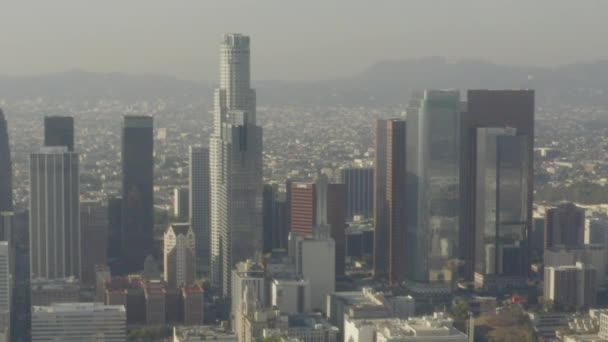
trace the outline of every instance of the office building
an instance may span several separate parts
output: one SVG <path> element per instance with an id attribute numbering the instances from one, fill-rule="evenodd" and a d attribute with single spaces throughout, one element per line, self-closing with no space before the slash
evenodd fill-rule
<path id="1" fill-rule="evenodd" d="M 196 278 L 196 263 L 195 236 L 192 229 L 188 223 L 175 223 L 170 225 L 164 235 L 164 279 L 170 289 L 172 289 L 193 284 Z"/>
<path id="2" fill-rule="evenodd" d="M 574 265 L 578 262 L 592 266 L 597 270 L 596 277 L 598 287 L 602 286 L 606 283 L 608 270 L 608 250 L 605 244 L 588 244 L 574 247 L 558 246 L 551 247 L 544 250 L 543 265 L 545 267 L 557 267 L 565 265 Z"/>
<path id="3" fill-rule="evenodd" d="M 597 280 L 596 282 L 597 271 L 594 267 L 577 262 L 575 265 L 571 265 L 545 268 L 544 289 L 545 300 L 552 302 L 559 310 L 570 311 L 578 310 L 580 308 L 592 307 L 596 304 L 597 296 Z"/>
<path id="4" fill-rule="evenodd" d="M 181 220 L 185 220 L 189 219 L 189 203 L 190 197 L 189 192 L 189 188 L 185 187 L 181 187 L 179 188 L 175 188 L 173 194 L 173 216 Z"/>
<path id="5" fill-rule="evenodd" d="M 264 232 L 263 237 L 263 249 L 264 253 L 269 253 L 274 249 L 287 247 L 288 236 L 289 232 L 287 224 L 287 207 L 284 193 L 279 192 L 278 185 L 274 184 L 265 184 L 263 192 L 263 226 Z"/>
<path id="6" fill-rule="evenodd" d="M 80 301 L 80 295 L 81 285 L 77 278 L 71 277 L 66 278 L 49 280 L 40 278 L 32 279 L 30 284 L 31 290 L 31 305 L 36 306 L 46 306 L 51 305 L 54 303 L 75 303 Z"/>
<path id="7" fill-rule="evenodd" d="M 347 200 L 346 205 L 346 213 L 347 221 L 352 221 L 354 216 L 359 216 L 365 219 L 373 218 L 374 198 L 374 168 L 344 168 L 340 170 L 340 183 L 345 184 L 346 188 L 346 196 Z"/>
<path id="8" fill-rule="evenodd" d="M 477 166 L 475 172 L 476 176 L 475 213 L 476 211 L 475 254 L 475 286 L 491 291 L 503 286 L 517 287 L 516 285 L 522 286 L 526 284 L 527 266 L 524 256 L 528 240 L 527 230 L 531 225 L 528 221 L 528 212 L 527 195 L 528 187 L 526 173 L 530 159 L 527 136 L 518 134 L 515 128 L 478 128 L 476 140 L 477 144 L 476 157 Z"/>
<path id="9" fill-rule="evenodd" d="M 224 327 L 222 326 L 199 326 L 177 327 L 177 326 L 173 328 L 173 342 L 203 342 L 212 340 L 218 342 L 238 342 L 237 336 Z"/>
<path id="10" fill-rule="evenodd" d="M 182 297 L 183 307 L 183 324 L 187 326 L 193 326 L 202 325 L 204 320 L 204 293 L 202 288 L 198 285 L 192 285 L 183 286 L 181 292 Z"/>
<path id="11" fill-rule="evenodd" d="M 291 182 L 290 201 L 289 206 L 291 210 L 291 224 L 290 231 L 291 233 L 299 236 L 312 237 L 317 215 L 316 212 L 317 208 L 316 201 L 316 186 L 314 183 L 296 182 Z"/>
<path id="12" fill-rule="evenodd" d="M 437 342 L 445 341 L 454 342 L 465 342 L 469 341 L 469 337 L 465 334 L 453 326 L 453 320 L 443 313 L 435 313 L 431 316 L 414 317 L 406 320 L 391 320 L 377 323 L 374 341 L 383 342 L 395 341 L 410 342 L 432 341 Z M 364 342 L 361 338 L 357 340 L 353 339 L 353 342 Z"/>
<path id="13" fill-rule="evenodd" d="M 31 154 L 30 162 L 30 265 L 32 278 L 45 278 L 50 279 L 65 278 L 71 276 L 81 278 L 81 243 L 79 194 L 79 159 L 77 153 L 69 152 L 66 147 L 43 147 L 40 152 Z M 49 239 L 48 236 L 55 236 L 55 239 Z"/>
<path id="14" fill-rule="evenodd" d="M 475 226 L 476 216 L 475 207 L 476 199 L 475 181 L 476 179 L 475 172 L 477 165 L 475 154 L 477 147 L 477 128 L 488 127 L 513 127 L 519 135 L 527 137 L 527 148 L 526 155 L 530 156 L 528 167 L 525 173 L 527 187 L 526 192 L 526 198 L 521 200 L 526 203 L 527 220 L 530 225 L 532 221 L 533 185 L 534 114 L 535 110 L 534 90 L 481 90 L 468 90 L 467 95 L 467 102 L 463 112 L 461 123 L 461 190 L 460 199 L 461 220 L 460 226 L 466 228 L 460 230 L 460 257 L 464 262 L 464 274 L 466 279 L 473 280 L 475 264 L 475 234 L 477 230 Z M 529 264 L 530 257 L 527 250 L 523 256 L 526 264 Z M 532 227 L 528 226 L 526 230 L 528 235 Z"/>
<path id="15" fill-rule="evenodd" d="M 127 340 L 126 327 L 126 312 L 124 306 L 107 306 L 100 303 L 65 303 L 46 306 L 34 306 L 32 310 L 32 342 L 53 341 L 77 342 L 90 341 L 123 342 Z"/>
<path id="16" fill-rule="evenodd" d="M 108 231 L 108 240 L 107 245 L 108 249 L 107 253 L 108 263 L 114 274 L 124 273 L 120 269 L 120 264 L 122 252 L 122 198 L 114 196 L 109 198 L 107 203 Z"/>
<path id="17" fill-rule="evenodd" d="M 95 269 L 96 265 L 107 265 L 108 241 L 108 229 L 109 225 L 107 212 L 108 212 L 107 206 L 102 201 L 82 201 L 80 204 L 81 241 L 82 248 L 81 251 L 82 259 L 81 280 L 83 284 L 93 285 L 95 281 Z"/>
<path id="18" fill-rule="evenodd" d="M 335 291 L 335 264 L 327 260 L 334 260 L 335 256 L 335 243 L 328 233 L 313 238 L 309 238 L 297 236 L 294 237 L 296 272 L 301 277 L 309 282 L 311 295 L 311 308 L 314 310 L 326 311 L 326 297 Z"/>
<path id="19" fill-rule="evenodd" d="M 545 224 L 545 248 L 549 248 L 554 246 L 561 245 L 568 247 L 574 247 L 584 245 L 585 219 L 585 209 L 578 207 L 572 203 L 563 203 L 556 207 L 546 209 Z"/>
<path id="20" fill-rule="evenodd" d="M 197 264 L 198 269 L 205 273 L 209 272 L 210 266 L 210 202 L 209 149 L 203 147 L 191 146 L 189 149 L 189 205 L 190 223 L 195 235 L 196 242 Z"/>
<path id="21" fill-rule="evenodd" d="M 233 271 L 232 279 L 231 308 L 231 325 L 235 333 L 239 335 L 243 328 L 243 307 L 246 306 L 245 300 L 254 301 L 265 307 L 266 302 L 266 291 L 265 274 L 263 266 L 250 260 L 239 263 Z"/>
<path id="22" fill-rule="evenodd" d="M 4 336 L 6 341 L 10 341 L 11 320 L 13 297 L 13 289 L 11 267 L 11 249 L 9 243 L 6 241 L 0 241 L 0 335 Z"/>
<path id="23" fill-rule="evenodd" d="M 252 258 L 263 249 L 262 208 L 263 194 L 262 139 L 262 128 L 256 124 L 256 97 L 250 81 L 250 40 L 248 36 L 237 34 L 225 34 L 220 51 L 220 87 L 215 91 L 214 102 L 215 106 L 213 128 L 210 140 L 211 236 L 211 282 L 213 287 L 222 288 L 224 296 L 230 297 L 232 268 L 239 262 Z"/>
<path id="24" fill-rule="evenodd" d="M 376 156 L 374 212 L 375 225 L 374 256 L 374 262 L 373 269 L 375 277 L 388 279 L 392 283 L 399 283 L 405 280 L 407 274 L 406 249 L 406 194 L 406 122 L 402 120 L 390 119 L 388 120 L 377 120 L 376 125 Z"/>
<path id="25" fill-rule="evenodd" d="M 419 101 L 417 110 L 408 111 L 406 164 L 407 176 L 407 211 L 407 271 L 412 289 L 427 289 L 430 283 L 448 291 L 457 277 L 455 263 L 460 258 L 459 240 L 461 217 L 460 197 L 461 127 L 461 107 L 459 91 L 426 90 Z"/>
<path id="26" fill-rule="evenodd" d="M 272 280 L 270 292 L 271 296 L 270 305 L 277 308 L 283 313 L 292 314 L 306 313 L 311 311 L 310 303 L 311 297 L 311 290 L 309 282 L 307 280 L 295 277 L 289 278 L 276 278 Z"/>
<path id="27" fill-rule="evenodd" d="M 44 146 L 51 147 L 67 147 L 69 152 L 74 152 L 74 118 L 70 116 L 46 116 L 44 119 Z"/>
<path id="28" fill-rule="evenodd" d="M 287 316 L 287 326 L 280 326 L 283 324 L 279 324 L 274 328 L 268 328 L 264 327 L 262 330 L 262 338 L 267 339 L 276 338 L 282 341 L 323 342 L 339 342 L 339 330 L 318 314 L 297 314 Z"/>
<path id="29" fill-rule="evenodd" d="M 0 213 L 14 210 L 13 209 L 12 188 L 12 167 L 10 149 L 7 122 L 2 109 L 0 109 Z"/>
<path id="30" fill-rule="evenodd" d="M 121 156 L 122 172 L 122 209 L 121 254 L 124 264 L 124 271 L 128 273 L 141 271 L 145 258 L 153 252 L 153 233 L 154 223 L 153 190 L 154 161 L 153 152 L 153 118 L 148 116 L 125 116 L 122 129 L 122 152 Z"/>

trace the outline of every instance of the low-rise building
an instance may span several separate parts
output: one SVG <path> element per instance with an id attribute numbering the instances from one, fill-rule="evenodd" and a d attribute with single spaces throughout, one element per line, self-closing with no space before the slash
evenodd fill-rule
<path id="1" fill-rule="evenodd" d="M 205 341 L 224 342 L 238 342 L 237 336 L 224 327 L 220 326 L 192 326 L 188 327 L 173 327 L 173 342 L 201 342 Z"/>
<path id="2" fill-rule="evenodd" d="M 68 278 L 50 280 L 38 278 L 31 281 L 31 305 L 36 306 L 46 306 L 58 303 L 74 303 L 79 302 L 80 294 L 80 284 L 78 280 L 72 276 Z"/>

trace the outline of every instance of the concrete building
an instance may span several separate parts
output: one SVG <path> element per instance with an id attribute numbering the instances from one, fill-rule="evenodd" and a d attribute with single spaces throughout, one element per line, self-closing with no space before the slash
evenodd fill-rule
<path id="1" fill-rule="evenodd" d="M 4 341 L 11 341 L 11 315 L 13 311 L 12 307 L 13 299 L 13 282 L 11 268 L 11 249 L 7 241 L 0 241 L 0 336 L 4 336 Z"/>
<path id="2" fill-rule="evenodd" d="M 190 223 L 195 235 L 196 242 L 197 264 L 199 271 L 205 273 L 209 272 L 210 266 L 210 202 L 209 148 L 191 146 L 189 150 L 189 205 Z"/>
<path id="3" fill-rule="evenodd" d="M 567 311 L 572 311 L 580 308 L 593 307 L 596 303 L 597 291 L 596 270 L 594 267 L 580 263 L 568 266 L 548 267 L 545 268 L 544 291 L 545 300 L 551 301 L 557 307 Z"/>
<path id="4" fill-rule="evenodd" d="M 102 201 L 82 201 L 80 204 L 81 244 L 81 253 L 82 257 L 81 270 L 81 283 L 88 285 L 93 285 L 95 281 L 95 269 L 96 265 L 106 265 L 108 261 L 107 255 L 108 253 L 108 227 L 109 227 L 107 206 Z"/>
<path id="5" fill-rule="evenodd" d="M 187 326 L 193 326 L 202 325 L 204 320 L 204 296 L 203 289 L 198 285 L 189 285 L 182 288 L 183 316 L 183 324 Z"/>
<path id="6" fill-rule="evenodd" d="M 373 218 L 374 202 L 374 168 L 353 168 L 352 167 L 340 169 L 340 183 L 346 185 L 346 217 L 348 222 L 352 221 L 354 216 L 360 216 L 365 219 L 369 219 Z"/>
<path id="7" fill-rule="evenodd" d="M 263 265 L 250 261 L 247 261 L 238 263 L 232 274 L 231 313 L 231 319 L 233 330 L 241 339 L 243 326 L 243 319 L 244 305 L 245 307 L 248 294 L 250 300 L 252 300 L 264 306 L 266 303 L 266 297 L 265 274 Z"/>
<path id="8" fill-rule="evenodd" d="M 122 177 L 122 206 L 121 255 L 123 263 L 121 273 L 134 273 L 142 270 L 145 258 L 153 252 L 153 245 L 154 213 L 153 188 L 154 175 L 153 136 L 153 118 L 149 116 L 125 116 L 122 129 L 122 151 L 121 155 Z"/>
<path id="9" fill-rule="evenodd" d="M 196 265 L 195 236 L 192 230 L 189 223 L 175 223 L 170 225 L 164 235 L 164 278 L 169 288 L 172 289 L 193 284 L 196 278 Z"/>
<path id="10" fill-rule="evenodd" d="M 406 121 L 397 119 L 378 120 L 376 124 L 376 156 L 374 212 L 375 228 L 373 277 L 386 279 L 393 283 L 398 284 L 405 280 L 407 275 L 406 248 L 406 172 Z"/>
<path id="11" fill-rule="evenodd" d="M 287 248 L 288 237 L 289 233 L 289 228 L 287 224 L 287 205 L 285 199 L 285 193 L 280 192 L 277 184 L 264 184 L 263 199 L 263 214 L 264 240 L 263 249 L 264 253 L 270 253 L 274 249 L 283 248 Z"/>
<path id="12" fill-rule="evenodd" d="M 433 316 L 428 316 L 416 317 L 403 321 L 396 320 L 392 321 L 386 321 L 378 324 L 375 341 L 380 342 L 419 342 L 428 341 L 439 342 L 443 341 L 458 342 L 465 342 L 469 341 L 468 336 L 454 327 L 453 326 L 453 320 L 442 313 L 434 313 Z"/>
<path id="13" fill-rule="evenodd" d="M 68 278 L 47 280 L 42 278 L 32 279 L 30 284 L 31 290 L 31 305 L 36 306 L 47 306 L 56 303 L 76 303 L 80 301 L 80 292 L 81 288 L 79 280 L 73 277 Z"/>
<path id="14" fill-rule="evenodd" d="M 189 211 L 189 201 L 190 199 L 189 188 L 186 187 L 174 188 L 173 199 L 173 215 L 180 220 L 186 220 L 190 218 Z"/>
<path id="15" fill-rule="evenodd" d="M 545 225 L 545 248 L 549 248 L 558 245 L 562 245 L 568 247 L 576 247 L 584 244 L 585 220 L 585 209 L 578 207 L 572 203 L 564 203 L 554 208 L 549 208 L 546 210 Z"/>
<path id="16" fill-rule="evenodd" d="M 32 342 L 53 341 L 78 342 L 89 341 L 126 342 L 126 312 L 124 306 L 107 306 L 100 303 L 66 303 L 47 306 L 33 306 L 32 311 Z"/>
<path id="17" fill-rule="evenodd" d="M 81 244 L 79 186 L 79 158 L 77 153 L 69 152 L 66 147 L 43 147 L 40 152 L 31 154 L 30 159 L 30 267 L 32 278 L 40 278 L 55 279 L 73 276 L 81 279 Z M 57 236 L 61 238 L 47 240 L 46 236 Z"/>
<path id="18" fill-rule="evenodd" d="M 272 308 L 261 308 L 255 305 L 252 307 L 247 305 L 243 308 L 244 312 L 242 325 L 240 327 L 241 330 L 237 332 L 239 342 L 254 342 L 262 340 L 263 336 L 264 330 L 270 329 L 287 330 L 289 326 L 289 319 L 288 315 L 282 314 L 278 309 Z"/>
<path id="19" fill-rule="evenodd" d="M 237 336 L 233 333 L 228 331 L 225 327 L 217 326 L 203 326 L 177 327 L 177 326 L 173 328 L 173 342 L 203 342 L 213 340 L 211 341 L 224 342 L 238 342 Z"/>
<path id="20" fill-rule="evenodd" d="M 608 267 L 608 251 L 605 245 L 599 244 L 589 244 L 576 247 L 555 246 L 544 250 L 544 254 L 543 263 L 545 267 L 558 267 L 564 265 L 574 265 L 578 262 L 592 266 L 597 270 L 596 277 L 598 288 L 606 284 Z"/>
<path id="21" fill-rule="evenodd" d="M 256 97 L 250 81 L 250 37 L 238 34 L 226 34 L 220 47 L 220 85 L 214 95 L 214 113 L 213 132 L 210 139 L 211 238 L 211 280 L 213 287 L 222 288 L 225 297 L 230 297 L 232 269 L 239 262 L 254 258 L 262 249 L 263 239 L 262 217 L 263 183 L 262 128 L 256 123 Z"/>
<path id="22" fill-rule="evenodd" d="M 326 320 L 319 315 L 301 315 L 290 315 L 288 318 L 288 324 L 287 328 L 265 328 L 261 334 L 265 338 L 275 337 L 290 341 L 291 340 L 305 342 L 339 342 L 339 332 L 338 328 L 332 325 Z"/>
<path id="23" fill-rule="evenodd" d="M 271 299 L 270 303 L 273 307 L 277 307 L 282 313 L 291 314 L 289 315 L 306 313 L 311 311 L 311 290 L 309 281 L 304 279 L 293 278 L 291 279 L 273 279 L 270 290 L 271 294 Z"/>
<path id="24" fill-rule="evenodd" d="M 327 235 L 321 235 L 315 238 L 292 237 L 295 239 L 295 255 L 296 273 L 309 282 L 311 294 L 311 309 L 325 311 L 326 307 L 326 298 L 335 291 L 335 264 L 327 260 L 335 260 L 335 243 L 333 239 Z"/>

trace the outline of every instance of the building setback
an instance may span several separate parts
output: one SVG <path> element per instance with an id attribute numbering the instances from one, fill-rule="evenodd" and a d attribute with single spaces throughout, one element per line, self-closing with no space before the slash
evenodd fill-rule
<path id="1" fill-rule="evenodd" d="M 132 273 L 142 270 L 145 258 L 153 252 L 154 209 L 153 204 L 153 170 L 154 166 L 153 149 L 153 118 L 149 116 L 125 116 L 122 129 L 122 232 L 121 240 L 123 267 L 123 272 Z"/>
<path id="2" fill-rule="evenodd" d="M 81 242 L 79 200 L 79 159 L 77 153 L 67 151 L 67 147 L 43 147 L 40 152 L 31 154 L 30 159 L 30 262 L 32 279 L 40 277 L 50 279 L 65 278 L 71 276 L 81 278 Z M 60 237 L 54 239 L 48 237 Z"/>

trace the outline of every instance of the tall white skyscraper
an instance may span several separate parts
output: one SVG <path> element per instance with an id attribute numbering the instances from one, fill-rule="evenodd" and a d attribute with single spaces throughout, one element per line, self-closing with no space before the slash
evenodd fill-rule
<path id="1" fill-rule="evenodd" d="M 231 282 L 231 269 L 239 262 L 252 258 L 262 250 L 263 227 L 262 222 L 263 185 L 262 162 L 262 128 L 256 125 L 256 101 L 255 92 L 250 86 L 250 37 L 237 34 L 225 34 L 220 51 L 220 86 L 214 93 L 214 130 L 210 139 L 211 236 L 211 278 L 213 286 L 222 288 L 225 296 L 230 296 Z"/>
<path id="2" fill-rule="evenodd" d="M 210 201 L 209 148 L 191 146 L 189 152 L 189 193 L 190 223 L 195 235 L 196 242 L 197 264 L 198 269 L 205 273 L 209 272 L 210 266 Z"/>
<path id="3" fill-rule="evenodd" d="M 31 154 L 30 161 L 30 261 L 32 278 L 41 278 L 54 279 L 74 276 L 80 279 L 81 263 L 80 223 L 79 200 L 79 159 L 77 153 L 69 152 L 66 147 L 43 147 L 40 152 Z"/>

